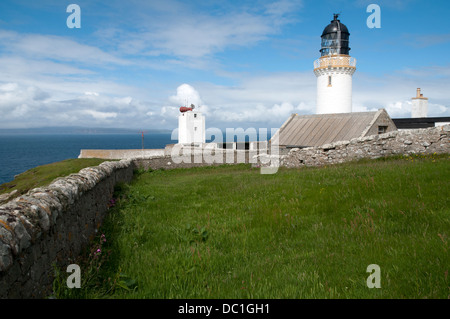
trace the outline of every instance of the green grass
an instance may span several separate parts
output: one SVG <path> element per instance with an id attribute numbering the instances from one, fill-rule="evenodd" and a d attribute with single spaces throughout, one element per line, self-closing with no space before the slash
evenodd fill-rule
<path id="1" fill-rule="evenodd" d="M 362 161 L 321 168 L 283 169 L 272 175 L 261 175 L 259 169 L 244 165 L 155 171 L 138 174 L 130 185 L 119 185 L 116 206 L 111 209 L 102 229 L 107 239 L 102 248 L 102 254 L 109 251 L 95 275 L 95 279 L 81 289 L 61 292 L 59 297 L 84 298 L 404 298 L 449 298 L 449 290 L 450 170 L 450 157 L 431 155 Z M 381 289 L 368 289 L 366 267 L 375 263 L 381 268 Z M 86 259 L 92 263 L 92 255 Z"/>
<path id="2" fill-rule="evenodd" d="M 14 190 L 18 190 L 16 196 L 23 194 L 34 188 L 44 186 L 49 184 L 56 178 L 70 175 L 70 174 L 79 172 L 83 168 L 91 166 L 96 166 L 105 161 L 104 159 L 88 158 L 90 159 L 69 159 L 45 165 L 35 167 L 16 176 L 14 180 L 0 185 L 0 194 L 12 192 Z"/>

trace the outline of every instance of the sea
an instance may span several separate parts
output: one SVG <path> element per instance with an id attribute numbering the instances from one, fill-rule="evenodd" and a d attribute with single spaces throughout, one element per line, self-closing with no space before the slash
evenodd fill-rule
<path id="1" fill-rule="evenodd" d="M 66 128 L 58 128 L 26 129 L 24 133 L 18 129 L 0 129 L 0 185 L 14 180 L 14 176 L 38 166 L 69 159 L 78 158 L 81 149 L 143 149 L 163 149 L 168 144 L 174 144 L 179 141 L 172 138 L 173 132 L 168 130 L 160 131 L 146 131 L 143 141 L 142 136 L 135 131 L 115 129 L 87 129 L 76 127 L 68 127 Z M 230 136 L 235 142 L 242 141 L 250 142 L 250 138 L 243 131 Z M 267 140 L 271 138 L 271 132 L 267 130 L 267 134 L 255 130 L 257 140 Z M 206 135 L 206 142 L 218 141 L 213 132 L 212 136 Z M 222 130 L 222 142 L 228 141 L 226 130 Z"/>
<path id="2" fill-rule="evenodd" d="M 145 149 L 159 149 L 163 148 L 168 144 L 172 144 L 177 143 L 177 140 L 172 140 L 170 131 L 169 133 L 148 133 L 144 135 L 144 142 L 143 144 L 141 134 L 124 133 L 116 134 L 109 133 L 101 134 L 60 134 L 52 133 L 46 134 L 40 133 L 36 134 L 32 133 L 4 133 L 0 134 L 0 185 L 13 180 L 14 176 L 37 166 L 74 158 L 78 158 L 81 149 L 142 149 L 142 143 Z"/>

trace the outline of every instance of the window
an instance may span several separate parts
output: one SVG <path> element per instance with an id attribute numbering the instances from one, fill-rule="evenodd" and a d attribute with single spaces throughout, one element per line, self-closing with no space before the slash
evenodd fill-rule
<path id="1" fill-rule="evenodd" d="M 332 77 L 330 74 L 328 77 L 328 86 L 331 87 L 332 85 Z"/>
<path id="2" fill-rule="evenodd" d="M 378 134 L 382 134 L 387 132 L 387 130 L 388 126 L 378 126 Z"/>

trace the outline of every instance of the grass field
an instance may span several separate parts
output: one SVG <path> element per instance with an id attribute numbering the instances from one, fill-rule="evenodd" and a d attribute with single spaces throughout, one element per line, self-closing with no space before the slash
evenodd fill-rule
<path id="1" fill-rule="evenodd" d="M 261 175 L 259 169 L 244 165 L 139 172 L 131 184 L 118 186 L 115 205 L 110 211 L 97 240 L 82 260 L 82 289 L 66 289 L 63 277 L 55 281 L 55 296 L 61 298 L 366 298 L 449 298 L 450 164 L 449 155 L 429 155 L 363 161 L 321 168 L 283 169 L 272 175 Z M 379 265 L 381 288 L 367 288 L 367 279 L 370 273 L 366 271 L 370 264 Z"/>

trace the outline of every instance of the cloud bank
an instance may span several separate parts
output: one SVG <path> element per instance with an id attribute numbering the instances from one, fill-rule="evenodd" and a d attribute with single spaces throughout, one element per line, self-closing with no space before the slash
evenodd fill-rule
<path id="1" fill-rule="evenodd" d="M 97 28 L 88 36 L 57 35 L 0 29 L 0 128 L 62 126 L 110 127 L 139 129 L 154 128 L 171 130 L 176 127 L 180 106 L 193 103 L 205 114 L 207 127 L 279 127 L 292 113 L 310 114 L 315 112 L 316 79 L 311 68 L 305 71 L 297 69 L 294 63 L 291 70 L 261 70 L 249 72 L 237 62 L 229 65 L 223 63 L 223 53 L 236 54 L 236 60 L 259 44 L 287 43 L 294 38 L 276 39 L 289 27 L 298 22 L 303 6 L 302 1 L 261 1 L 256 5 L 250 1 L 232 5 L 226 2 L 193 4 L 179 1 L 128 1 L 125 9 L 123 1 L 111 0 L 106 14 L 99 19 Z M 353 111 L 365 111 L 386 108 L 392 117 L 410 117 L 412 99 L 418 86 L 429 99 L 429 116 L 450 116 L 449 101 L 450 66 L 443 60 L 435 60 L 433 65 L 421 68 L 396 68 L 386 75 L 373 75 L 357 70 L 353 80 Z M 437 40 L 421 34 L 421 42 Z M 248 56 L 247 61 L 259 57 Z"/>

